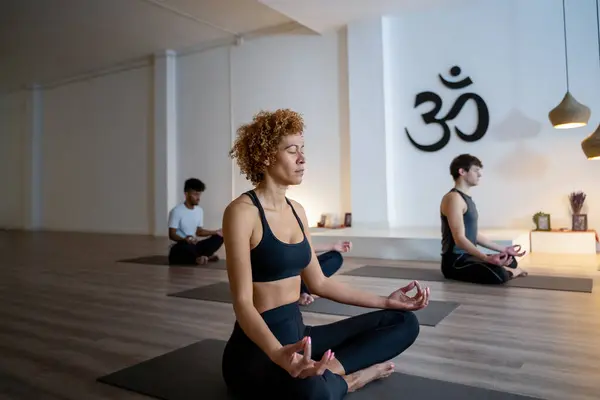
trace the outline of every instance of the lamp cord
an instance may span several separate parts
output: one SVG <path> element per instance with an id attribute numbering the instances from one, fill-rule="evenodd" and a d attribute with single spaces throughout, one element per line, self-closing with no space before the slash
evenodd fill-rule
<path id="1" fill-rule="evenodd" d="M 569 90 L 569 72 L 568 65 L 567 44 L 567 39 L 566 22 L 565 1 L 565 0 L 562 1 L 563 11 L 563 21 L 564 39 L 565 59 L 566 73 L 567 93 Z"/>

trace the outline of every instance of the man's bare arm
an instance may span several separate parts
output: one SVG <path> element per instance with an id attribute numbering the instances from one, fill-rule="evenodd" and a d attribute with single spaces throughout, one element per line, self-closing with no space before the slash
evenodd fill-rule
<path id="1" fill-rule="evenodd" d="M 482 246 L 488 249 L 500 252 L 504 252 L 505 248 L 495 243 L 483 235 L 479 233 L 478 232 L 477 239 L 477 243 Z"/>
<path id="2" fill-rule="evenodd" d="M 220 231 L 218 230 L 207 230 L 201 227 L 197 227 L 196 234 L 197 237 L 203 237 L 215 235 L 219 234 Z"/>
<path id="3" fill-rule="evenodd" d="M 177 230 L 176 228 L 169 228 L 169 238 L 175 242 L 186 241 L 187 238 L 186 237 L 182 237 L 176 234 Z"/>
<path id="4" fill-rule="evenodd" d="M 475 257 L 485 260 L 488 257 L 482 252 L 466 237 L 463 219 L 464 200 L 457 193 L 449 193 L 444 199 L 442 203 L 442 212 L 447 218 L 450 229 L 455 243 L 459 247 Z"/>

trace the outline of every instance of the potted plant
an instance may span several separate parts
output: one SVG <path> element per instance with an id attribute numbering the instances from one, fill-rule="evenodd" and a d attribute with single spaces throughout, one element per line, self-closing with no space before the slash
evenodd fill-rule
<path id="1" fill-rule="evenodd" d="M 569 201 L 571 206 L 572 214 L 572 231 L 587 231 L 587 214 L 582 214 L 581 212 L 586 198 L 586 194 L 581 191 L 570 193 L 569 197 Z"/>
<path id="2" fill-rule="evenodd" d="M 533 222 L 535 223 L 536 227 L 535 231 L 550 231 L 551 229 L 551 224 L 550 215 L 546 213 L 544 213 L 540 211 L 533 215 Z"/>

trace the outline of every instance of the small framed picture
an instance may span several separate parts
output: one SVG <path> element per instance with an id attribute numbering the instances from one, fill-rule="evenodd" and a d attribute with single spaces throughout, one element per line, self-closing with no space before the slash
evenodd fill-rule
<path id="1" fill-rule="evenodd" d="M 351 227 L 352 223 L 352 214 L 350 213 L 345 213 L 344 222 L 344 226 L 347 227 Z"/>
<path id="2" fill-rule="evenodd" d="M 317 224 L 318 227 L 325 227 L 325 226 L 327 219 L 327 214 L 321 214 L 320 220 Z"/>
<path id="3" fill-rule="evenodd" d="M 534 218 L 534 219 L 536 226 L 536 230 L 541 231 L 550 231 L 551 229 L 551 219 L 549 214 L 541 213 L 537 213 Z"/>
<path id="4" fill-rule="evenodd" d="M 588 231 L 587 214 L 573 214 L 572 217 L 572 230 L 575 231 Z"/>

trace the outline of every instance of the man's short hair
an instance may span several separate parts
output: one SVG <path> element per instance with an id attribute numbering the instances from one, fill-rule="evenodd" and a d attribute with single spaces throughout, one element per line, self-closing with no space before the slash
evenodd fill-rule
<path id="1" fill-rule="evenodd" d="M 482 162 L 476 157 L 469 154 L 461 154 L 453 159 L 450 165 L 450 173 L 455 181 L 460 177 L 459 170 L 462 169 L 465 171 L 469 171 L 471 167 L 475 166 L 483 168 Z"/>
<path id="2" fill-rule="evenodd" d="M 201 180 L 194 178 L 190 178 L 185 181 L 184 186 L 184 192 L 195 191 L 199 192 L 203 192 L 205 189 L 205 185 Z"/>

